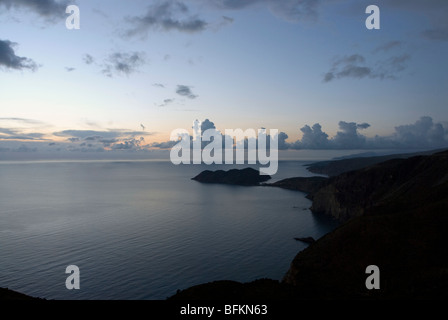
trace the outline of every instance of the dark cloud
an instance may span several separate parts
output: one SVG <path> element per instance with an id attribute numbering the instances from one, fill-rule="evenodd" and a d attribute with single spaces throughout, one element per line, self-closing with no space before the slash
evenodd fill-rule
<path id="1" fill-rule="evenodd" d="M 279 133 L 278 134 L 278 150 L 285 150 L 290 148 L 290 144 L 285 141 L 288 139 L 288 135 L 286 133 L 282 132 L 281 132 Z M 267 140 L 270 141 L 270 139 Z"/>
<path id="2" fill-rule="evenodd" d="M 34 71 L 38 68 L 37 64 L 32 60 L 28 58 L 24 57 L 20 57 L 16 55 L 13 48 L 18 44 L 12 42 L 8 40 L 0 40 L 0 67 L 3 67 L 7 69 L 14 69 L 19 70 L 28 69 Z"/>
<path id="3" fill-rule="evenodd" d="M 216 126 L 215 126 L 214 122 L 213 122 L 208 119 L 207 119 L 202 122 L 201 123 L 201 130 L 203 135 L 204 131 L 211 129 L 216 130 Z"/>
<path id="4" fill-rule="evenodd" d="M 36 147 L 32 148 L 25 145 L 21 145 L 20 147 L 12 151 L 17 152 L 37 152 L 37 148 Z"/>
<path id="5" fill-rule="evenodd" d="M 87 64 L 89 65 L 93 63 L 94 63 L 94 59 L 91 55 L 87 54 L 86 53 L 83 57 L 83 61 Z"/>
<path id="6" fill-rule="evenodd" d="M 165 88 L 165 85 L 158 83 L 154 83 L 153 85 L 154 87 Z"/>
<path id="7" fill-rule="evenodd" d="M 197 95 L 193 94 L 190 87 L 185 85 L 178 85 L 176 91 L 176 93 L 182 96 L 187 97 L 191 99 L 194 99 L 198 97 Z"/>
<path id="8" fill-rule="evenodd" d="M 159 107 L 164 107 L 174 102 L 174 99 L 165 99 L 162 104 L 159 105 Z"/>
<path id="9" fill-rule="evenodd" d="M 139 34 L 145 35 L 150 30 L 158 30 L 171 31 L 173 30 L 181 32 L 193 33 L 205 30 L 208 23 L 194 15 L 190 15 L 188 6 L 182 2 L 169 0 L 160 2 L 149 7 L 145 15 L 141 16 L 128 18 L 128 21 L 134 26 L 125 34 L 128 36 L 133 36 Z"/>
<path id="10" fill-rule="evenodd" d="M 19 9 L 25 9 L 33 12 L 49 20 L 55 20 L 55 18 L 60 18 L 62 19 L 66 17 L 66 8 L 69 4 L 73 4 L 73 1 L 64 0 L 60 1 L 52 0 L 0 0 L 0 7 L 3 7 L 9 10 L 10 8 Z"/>
<path id="11" fill-rule="evenodd" d="M 111 78 L 115 74 L 120 74 L 129 75 L 137 71 L 139 67 L 145 63 L 145 58 L 143 53 L 136 52 L 128 53 L 117 52 L 109 55 L 104 64 L 103 65 L 102 73 Z"/>
<path id="12" fill-rule="evenodd" d="M 113 150 L 128 150 L 137 151 L 142 149 L 141 145 L 144 140 L 143 136 L 139 139 L 130 139 L 126 140 L 121 143 L 114 144 L 112 147 Z"/>
<path id="13" fill-rule="evenodd" d="M 175 146 L 178 142 L 179 141 L 168 141 L 164 142 L 157 142 L 149 144 L 150 149 L 151 148 L 166 149 L 170 149 Z"/>
<path id="14" fill-rule="evenodd" d="M 324 76 L 323 82 L 329 82 L 336 79 L 347 78 L 354 78 L 358 79 L 367 78 L 392 79 L 396 79 L 399 73 L 406 69 L 406 61 L 410 60 L 410 55 L 404 54 L 397 56 L 393 56 L 385 60 L 380 60 L 376 62 L 374 66 L 366 66 L 366 59 L 362 56 L 358 54 L 353 55 L 339 58 L 334 61 L 330 70 Z"/>
<path id="15" fill-rule="evenodd" d="M 97 140 L 105 146 L 103 147 L 109 147 L 115 143 L 119 142 L 119 140 L 117 139 L 99 139 L 101 140 Z"/>
<path id="16" fill-rule="evenodd" d="M 45 135 L 41 133 L 31 133 L 23 132 L 22 130 L 11 128 L 1 128 L 0 126 L 0 140 L 35 140 L 37 141 L 46 140 L 44 137 Z"/>
<path id="17" fill-rule="evenodd" d="M 224 16 L 222 16 L 222 20 L 226 22 L 227 23 L 233 23 L 234 21 L 234 19 L 230 17 Z"/>
<path id="18" fill-rule="evenodd" d="M 332 140 L 332 144 L 333 142 L 335 148 L 340 149 L 356 149 L 365 147 L 366 137 L 358 133 L 358 129 L 365 129 L 371 126 L 368 123 L 358 124 L 354 122 L 350 122 L 340 121 L 339 124 L 340 131 L 338 131 L 336 135 Z"/>
<path id="19" fill-rule="evenodd" d="M 384 51 L 382 52 L 387 52 L 393 49 L 401 47 L 403 43 L 400 41 L 394 40 L 396 41 L 391 41 L 379 46 L 373 51 L 374 53 Z"/>
<path id="20" fill-rule="evenodd" d="M 433 29 L 429 29 L 422 32 L 422 36 L 427 39 L 431 40 L 448 41 L 448 26 L 440 26 Z"/>
<path id="21" fill-rule="evenodd" d="M 267 6 L 271 11 L 275 15 L 286 20 L 294 22 L 305 20 L 316 19 L 318 15 L 318 11 L 320 4 L 325 1 L 319 0 L 247 0 L 243 1 L 239 0 L 212 0 L 213 4 L 218 7 L 224 9 L 238 10 L 257 5 L 262 6 Z"/>
<path id="22" fill-rule="evenodd" d="M 76 68 L 70 67 L 65 67 L 65 69 L 67 72 L 71 72 L 75 70 L 76 70 Z"/>
<path id="23" fill-rule="evenodd" d="M 86 141 L 94 141 L 98 140 L 102 138 L 101 136 L 90 136 L 83 139 Z"/>

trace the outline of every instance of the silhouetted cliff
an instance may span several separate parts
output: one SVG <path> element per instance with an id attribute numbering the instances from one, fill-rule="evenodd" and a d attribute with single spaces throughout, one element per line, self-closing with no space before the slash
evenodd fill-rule
<path id="1" fill-rule="evenodd" d="M 448 298 L 448 251 L 446 247 L 448 240 L 448 151 L 428 156 L 419 156 L 406 159 L 391 160 L 356 171 L 348 172 L 332 178 L 319 190 L 311 194 L 314 211 L 324 212 L 344 221 L 338 228 L 314 242 L 296 255 L 283 279 L 279 284 L 275 282 L 239 284 L 225 290 L 229 297 L 259 298 L 263 293 L 267 299 L 336 299 L 345 298 L 368 299 L 374 298 L 389 299 L 444 299 Z M 172 298 L 179 299 L 212 299 L 223 295 L 223 287 L 211 283 L 184 290 Z M 380 290 L 367 290 L 365 283 L 367 276 L 366 267 L 370 265 L 377 265 L 380 270 Z"/>

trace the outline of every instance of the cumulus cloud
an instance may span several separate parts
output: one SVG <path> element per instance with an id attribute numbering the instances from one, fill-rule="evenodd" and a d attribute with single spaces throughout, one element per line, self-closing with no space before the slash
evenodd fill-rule
<path id="1" fill-rule="evenodd" d="M 322 128 L 320 124 L 316 123 L 311 127 L 308 125 L 306 125 L 300 129 L 303 134 L 302 139 L 295 142 L 292 146 L 292 148 L 297 149 L 316 149 L 327 148 L 329 145 L 328 136 L 329 135 L 322 131 Z"/>
<path id="2" fill-rule="evenodd" d="M 338 131 L 336 135 L 332 141 L 336 148 L 347 149 L 356 149 L 361 148 L 365 146 L 366 138 L 362 135 L 358 133 L 358 129 L 367 129 L 370 125 L 366 123 L 358 124 L 354 122 L 350 122 L 340 121 L 339 124 L 340 131 Z"/>
<path id="3" fill-rule="evenodd" d="M 9 10 L 10 8 L 19 9 L 24 9 L 35 13 L 49 20 L 55 20 L 55 18 L 66 18 L 66 8 L 69 4 L 73 4 L 73 1 L 64 0 L 60 1 L 52 0 L 0 0 L 0 7 L 3 7 Z"/>
<path id="4" fill-rule="evenodd" d="M 198 96 L 192 93 L 191 87 L 184 85 L 178 85 L 176 91 L 176 93 L 182 96 L 187 97 L 191 99 L 194 99 L 198 97 Z"/>
<path id="5" fill-rule="evenodd" d="M 19 70 L 28 69 L 34 72 L 38 68 L 37 64 L 31 59 L 24 57 L 17 56 L 15 53 L 14 48 L 17 44 L 12 42 L 8 40 L 0 40 L 0 67 L 3 67 L 7 69 L 14 69 Z"/>
<path id="6" fill-rule="evenodd" d="M 353 78 L 357 79 L 368 78 L 375 79 L 373 78 L 386 79 L 396 79 L 399 73 L 406 69 L 406 62 L 410 59 L 410 55 L 404 54 L 397 56 L 393 56 L 387 59 L 378 61 L 372 66 L 367 66 L 365 57 L 359 54 L 355 54 L 335 59 L 330 70 L 324 75 L 323 82 L 329 82 L 336 79 L 349 78 Z"/>
<path id="7" fill-rule="evenodd" d="M 339 130 L 333 138 L 329 138 L 328 134 L 322 131 L 321 125 L 317 123 L 311 128 L 306 124 L 301 130 L 303 134 L 302 138 L 293 143 L 289 144 L 291 149 L 388 149 L 392 148 L 397 149 L 424 149 L 448 147 L 448 127 L 440 123 L 435 123 L 431 117 L 426 116 L 421 118 L 413 124 L 403 125 L 395 127 L 395 132 L 389 136 L 376 136 L 372 138 L 368 138 L 359 132 L 370 127 L 369 123 L 360 123 L 339 121 Z"/>
<path id="8" fill-rule="evenodd" d="M 139 34 L 146 35 L 149 30 L 156 30 L 171 31 L 173 30 L 181 32 L 192 33 L 199 32 L 205 30 L 207 26 L 207 22 L 199 18 L 195 15 L 191 15 L 189 7 L 182 2 L 169 0 L 157 3 L 150 6 L 145 14 L 141 16 L 131 17 L 127 19 L 132 26 L 132 28 L 127 31 L 126 36 L 133 36 Z"/>
<path id="9" fill-rule="evenodd" d="M 440 123 L 434 123 L 431 117 L 426 116 L 421 118 L 413 124 L 407 125 L 403 125 L 395 127 L 394 139 L 399 142 L 402 146 L 411 148 L 417 146 L 440 147 L 446 146 L 448 139 L 448 128 L 446 128 Z"/>

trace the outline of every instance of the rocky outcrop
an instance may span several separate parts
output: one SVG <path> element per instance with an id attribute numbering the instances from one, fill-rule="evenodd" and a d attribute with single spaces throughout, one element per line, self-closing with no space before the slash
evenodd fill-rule
<path id="1" fill-rule="evenodd" d="M 219 170 L 215 171 L 206 170 L 202 172 L 198 175 L 191 179 L 203 183 L 211 183 L 226 184 L 248 186 L 256 186 L 272 178 L 268 175 L 260 175 L 259 171 L 251 168 L 247 168 L 243 169 L 232 169 L 228 171 Z"/>

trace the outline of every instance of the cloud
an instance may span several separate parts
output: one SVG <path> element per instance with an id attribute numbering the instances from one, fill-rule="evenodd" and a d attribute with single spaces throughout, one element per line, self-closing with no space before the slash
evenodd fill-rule
<path id="1" fill-rule="evenodd" d="M 162 104 L 158 105 L 160 107 L 164 107 L 174 102 L 174 99 L 165 99 Z"/>
<path id="2" fill-rule="evenodd" d="M 115 53 L 110 54 L 103 65 L 102 73 L 111 78 L 115 74 L 120 74 L 129 75 L 137 71 L 139 67 L 145 63 L 145 58 L 143 53 L 136 52 L 130 53 L 115 52 Z"/>
<path id="3" fill-rule="evenodd" d="M 318 16 L 318 11 L 320 4 L 324 1 L 320 0 L 247 0 L 243 1 L 239 0 L 212 0 L 212 3 L 217 7 L 223 9 L 238 10 L 253 6 L 266 6 L 275 16 L 292 22 L 296 22 L 304 20 L 315 20 Z"/>
<path id="4" fill-rule="evenodd" d="M 203 31 L 207 28 L 207 22 L 189 13 L 189 7 L 182 2 L 169 0 L 160 2 L 149 7 L 147 12 L 142 16 L 131 17 L 127 19 L 133 26 L 132 28 L 127 31 L 126 36 L 133 36 L 139 34 L 146 35 L 149 30 L 156 30 L 171 31 L 173 30 L 181 32 L 192 33 Z"/>
<path id="5" fill-rule="evenodd" d="M 114 144 L 112 147 L 113 150 L 128 150 L 137 151 L 142 149 L 141 146 L 141 145 L 144 140 L 143 136 L 139 139 L 130 139 L 126 140 L 121 143 Z"/>
<path id="6" fill-rule="evenodd" d="M 361 79 L 364 78 L 369 78 L 373 79 L 378 78 L 382 80 L 385 79 L 396 79 L 399 73 L 406 69 L 406 61 L 410 60 L 410 55 L 404 54 L 397 56 L 393 56 L 387 59 L 377 61 L 374 66 L 367 66 L 364 56 L 357 54 L 352 54 L 354 55 L 337 58 L 333 63 L 331 68 L 324 76 L 323 82 L 329 82 L 336 79 L 349 78 Z"/>
<path id="7" fill-rule="evenodd" d="M 14 69 L 19 70 L 28 69 L 34 72 L 38 68 L 37 64 L 32 60 L 28 58 L 24 57 L 20 57 L 16 55 L 13 48 L 18 44 L 12 42 L 8 40 L 0 40 L 0 67 L 4 67 L 8 69 Z"/>
<path id="8" fill-rule="evenodd" d="M 153 85 L 154 87 L 165 88 L 165 85 L 158 83 L 154 83 Z"/>
<path id="9" fill-rule="evenodd" d="M 332 141 L 335 148 L 340 149 L 356 149 L 365 147 L 366 137 L 358 133 L 358 129 L 365 129 L 371 126 L 368 123 L 358 124 L 354 122 L 350 122 L 340 121 L 339 124 L 340 131 L 338 131 L 336 135 Z"/>
<path id="10" fill-rule="evenodd" d="M 75 70 L 76 70 L 76 68 L 70 67 L 65 67 L 65 68 L 67 72 L 71 72 Z"/>
<path id="11" fill-rule="evenodd" d="M 394 40 L 396 41 L 391 41 L 377 47 L 373 52 L 375 53 L 383 51 L 383 52 L 387 52 L 393 49 L 401 47 L 403 43 L 404 42 L 400 41 Z"/>
<path id="12" fill-rule="evenodd" d="M 441 123 L 434 123 L 432 117 L 424 116 L 413 124 L 403 125 L 395 127 L 395 132 L 389 136 L 376 136 L 370 139 L 358 132 L 364 130 L 371 126 L 367 123 L 360 123 L 339 121 L 339 130 L 334 137 L 330 139 L 326 133 L 322 131 L 321 125 L 317 123 L 311 128 L 306 124 L 301 130 L 303 134 L 302 138 L 293 143 L 289 143 L 290 149 L 390 149 L 427 149 L 448 147 L 448 126 L 445 126 Z"/>
<path id="13" fill-rule="evenodd" d="M 44 138 L 46 136 L 42 133 L 30 132 L 24 132 L 23 130 L 14 128 L 6 128 L 0 127 L 0 140 L 33 140 L 37 141 L 48 140 Z M 1 118 L 0 120 L 3 119 L 18 119 L 16 118 Z"/>
<path id="14" fill-rule="evenodd" d="M 441 26 L 431 29 L 425 30 L 422 32 L 422 36 L 427 39 L 431 40 L 448 41 L 448 26 Z"/>
<path id="15" fill-rule="evenodd" d="M 83 61 L 87 64 L 89 65 L 93 63 L 94 63 L 94 58 L 89 54 L 85 54 L 83 57 Z"/>
<path id="16" fill-rule="evenodd" d="M 41 125 L 43 124 L 43 122 L 36 120 L 24 118 L 0 118 L 0 121 L 12 121 L 21 122 L 26 124 Z"/>
<path id="17" fill-rule="evenodd" d="M 73 4 L 73 1 L 70 2 L 65 0 L 64 1 L 46 0 L 0 0 L 0 7 L 4 7 L 8 10 L 12 8 L 17 9 L 25 9 L 33 12 L 49 20 L 53 20 L 56 18 L 66 18 L 66 8 L 69 4 Z"/>
<path id="18" fill-rule="evenodd" d="M 134 137 L 140 135 L 151 135 L 151 133 L 140 131 L 116 130 L 103 131 L 85 130 L 63 130 L 65 131 L 54 132 L 53 135 L 59 137 L 66 137 L 77 138 L 81 140 L 93 140 L 103 138 L 110 139 L 122 137 Z"/>
<path id="19" fill-rule="evenodd" d="M 284 132 L 280 132 L 278 135 L 278 150 L 286 150 L 290 148 L 290 144 L 285 141 L 288 139 L 288 135 Z M 270 140 L 271 139 L 267 140 L 270 141 Z"/>
<path id="20" fill-rule="evenodd" d="M 20 147 L 12 151 L 15 152 L 37 152 L 37 148 L 36 147 L 32 148 L 29 147 L 25 145 L 21 145 Z"/>
<path id="21" fill-rule="evenodd" d="M 190 87 L 185 85 L 178 85 L 176 91 L 176 93 L 182 96 L 187 97 L 191 99 L 194 99 L 198 97 L 197 95 L 193 94 Z"/>
<path id="22" fill-rule="evenodd" d="M 164 142 L 156 142 L 149 144 L 150 149 L 151 148 L 166 149 L 170 149 L 175 146 L 178 142 L 179 141 L 168 141 Z"/>
<path id="23" fill-rule="evenodd" d="M 448 141 L 448 128 L 446 128 L 440 123 L 434 123 L 432 117 L 424 116 L 413 124 L 407 125 L 403 125 L 395 127 L 394 139 L 402 146 L 412 148 L 416 146 L 434 147 L 434 148 L 446 146 Z"/>

